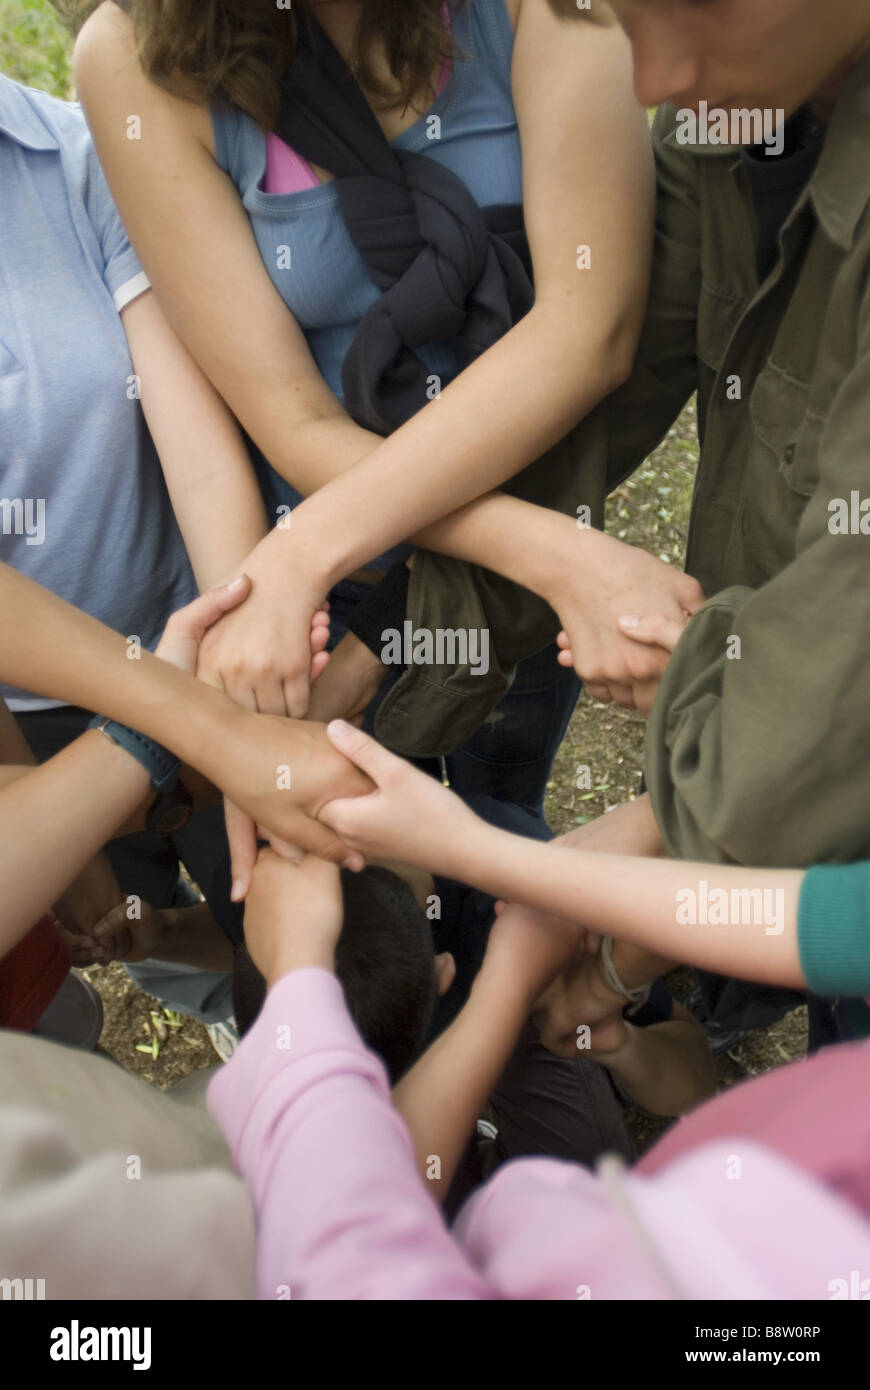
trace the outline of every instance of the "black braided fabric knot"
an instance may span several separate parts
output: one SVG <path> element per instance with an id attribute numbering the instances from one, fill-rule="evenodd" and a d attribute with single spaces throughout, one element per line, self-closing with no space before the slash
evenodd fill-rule
<path id="1" fill-rule="evenodd" d="M 359 175 L 335 181 L 348 231 L 382 293 L 363 318 L 343 363 L 342 382 L 346 406 L 358 422 L 383 435 L 392 432 L 428 401 L 431 371 L 413 349 L 449 339 L 457 344 L 462 367 L 489 347 L 531 306 L 533 295 L 528 275 L 518 255 L 498 236 L 490 233 L 484 213 L 460 179 L 433 160 L 406 152 L 397 152 L 403 178 L 401 183 L 374 175 Z"/>
<path id="2" fill-rule="evenodd" d="M 284 81 L 276 132 L 301 156 L 332 174 L 347 230 L 381 295 L 364 316 L 343 362 L 342 385 L 346 408 L 357 422 L 380 434 L 390 434 L 428 402 L 431 373 L 415 350 L 426 344 L 451 341 L 457 346 L 460 369 L 487 349 L 530 309 L 534 296 L 521 205 L 480 208 L 461 178 L 434 159 L 399 149 L 389 142 L 343 58 L 318 25 L 302 25 L 296 52 Z"/>

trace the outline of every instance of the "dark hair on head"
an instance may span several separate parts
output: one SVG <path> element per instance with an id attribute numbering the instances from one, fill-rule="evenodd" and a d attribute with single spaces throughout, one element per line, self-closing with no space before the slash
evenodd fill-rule
<path id="1" fill-rule="evenodd" d="M 370 867 L 357 874 L 341 870 L 344 911 L 343 928 L 336 947 L 336 974 L 341 982 L 349 1011 L 367 1045 L 381 1056 L 393 1085 L 419 1055 L 438 999 L 431 926 L 407 883 L 390 869 Z M 233 1001 L 235 1018 L 242 1036 L 249 1029 L 264 1003 L 266 984 L 244 947 L 235 952 L 233 979 Z"/>

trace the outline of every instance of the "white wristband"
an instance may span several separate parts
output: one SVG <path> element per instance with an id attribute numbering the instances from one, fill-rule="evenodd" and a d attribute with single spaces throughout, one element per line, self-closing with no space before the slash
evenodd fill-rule
<path id="1" fill-rule="evenodd" d="M 648 999 L 651 987 L 650 985 L 628 988 L 622 982 L 614 966 L 612 957 L 613 939 L 610 935 L 602 938 L 600 949 L 605 979 L 611 989 L 622 996 L 633 1006 L 632 1012 L 637 1011 Z"/>

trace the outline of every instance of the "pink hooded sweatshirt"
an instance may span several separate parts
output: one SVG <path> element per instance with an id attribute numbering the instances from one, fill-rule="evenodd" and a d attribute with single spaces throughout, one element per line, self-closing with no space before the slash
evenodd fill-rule
<path id="1" fill-rule="evenodd" d="M 510 1300 L 549 1299 L 829 1299 L 859 1271 L 870 1297 L 870 1214 L 859 1205 L 870 1171 L 870 1122 L 854 1098 L 867 1094 L 870 1049 L 865 1043 L 839 1048 L 747 1084 L 701 1107 L 665 1139 L 676 1155 L 652 1172 L 630 1171 L 617 1158 L 603 1158 L 596 1173 L 560 1160 L 534 1159 L 510 1161 L 468 1201 L 450 1231 L 415 1167 L 410 1135 L 392 1105 L 384 1066 L 365 1047 L 346 1010 L 340 983 L 330 973 L 307 968 L 286 976 L 270 993 L 257 1023 L 210 1086 L 209 1103 L 254 1198 L 258 1226 L 257 1291 L 261 1299 Z M 834 1081 L 835 1108 L 848 1091 L 845 1150 L 837 1149 L 827 1186 L 824 1157 L 810 1171 L 759 1139 L 740 1118 L 739 1093 L 745 1091 L 752 1112 L 759 1086 L 775 1101 L 778 1085 L 794 1088 L 803 1068 L 802 1103 L 806 1147 L 827 1128 L 825 1094 Z M 721 1106 L 728 1123 L 716 1126 L 716 1108 Z M 692 1128 L 700 1120 L 700 1143 L 692 1143 Z"/>

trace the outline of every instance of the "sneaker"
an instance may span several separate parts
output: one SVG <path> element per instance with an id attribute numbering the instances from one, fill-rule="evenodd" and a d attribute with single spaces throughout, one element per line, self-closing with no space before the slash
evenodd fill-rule
<path id="1" fill-rule="evenodd" d="M 97 1047 L 103 1026 L 103 1008 L 100 996 L 88 980 L 71 970 L 60 989 L 32 1030 L 34 1034 L 79 1050 L 93 1051 Z"/>
<path id="2" fill-rule="evenodd" d="M 240 1035 L 234 1018 L 231 1017 L 218 1023 L 206 1025 L 206 1030 L 214 1049 L 222 1061 L 228 1061 L 238 1048 L 240 1041 Z"/>

